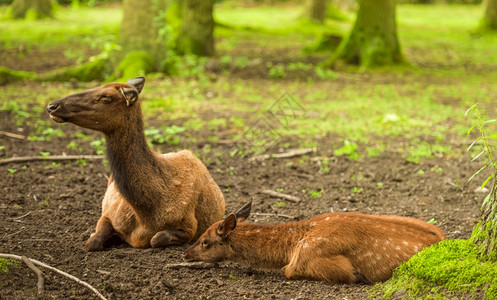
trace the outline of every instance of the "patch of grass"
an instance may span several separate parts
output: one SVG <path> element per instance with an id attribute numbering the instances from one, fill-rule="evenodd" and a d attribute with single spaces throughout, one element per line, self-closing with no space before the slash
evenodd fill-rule
<path id="1" fill-rule="evenodd" d="M 429 297 L 433 299 L 459 297 L 466 295 L 475 299 L 480 299 L 483 294 L 489 299 L 493 299 L 497 293 L 497 266 L 495 262 L 481 260 L 476 246 L 469 240 L 444 240 L 420 252 L 396 269 L 391 279 L 384 283 L 378 284 L 373 288 L 372 296 L 381 296 L 386 299 L 399 297 L 413 299 L 425 299 Z"/>
<path id="2" fill-rule="evenodd" d="M 122 10 L 118 7 L 107 7 L 89 8 L 82 7 L 77 10 L 62 7 L 56 11 L 54 19 L 32 20 L 2 20 L 0 23 L 0 39 L 4 48 L 18 47 L 22 45 L 25 47 L 32 47 L 37 46 L 43 49 L 68 43 L 73 43 L 89 45 L 93 48 L 99 48 L 106 42 L 110 40 L 114 40 L 117 35 L 122 15 Z M 7 8 L 6 6 L 0 6 L 0 15 L 4 14 Z"/>

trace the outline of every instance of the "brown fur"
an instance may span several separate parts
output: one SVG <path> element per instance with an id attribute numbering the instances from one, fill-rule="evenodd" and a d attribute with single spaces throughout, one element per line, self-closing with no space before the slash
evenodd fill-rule
<path id="1" fill-rule="evenodd" d="M 263 225 L 240 223 L 248 217 L 248 213 L 241 214 L 237 212 L 214 224 L 185 252 L 185 261 L 202 261 L 213 262 L 223 260 L 229 260 L 257 267 L 270 268 L 283 268 L 286 277 L 290 279 L 310 279 L 344 283 L 385 281 L 390 278 L 394 269 L 424 248 L 444 239 L 444 234 L 438 227 L 413 218 L 405 217 L 370 215 L 359 213 L 327 213 L 300 221 L 274 225 Z"/>
<path id="2" fill-rule="evenodd" d="M 145 139 L 141 109 L 138 95 L 144 86 L 144 78 L 136 78 L 124 83 L 112 83 L 62 98 L 49 104 L 47 109 L 52 119 L 58 122 L 69 122 L 79 126 L 104 132 L 107 144 L 107 156 L 111 170 L 111 175 L 102 204 L 102 215 L 97 224 L 96 231 L 88 240 L 86 246 L 88 251 L 102 250 L 106 241 L 116 233 L 130 245 L 137 248 L 158 247 L 185 243 L 200 235 L 213 223 L 224 216 L 225 203 L 223 195 L 206 168 L 191 152 L 186 150 L 161 155 L 152 151 L 148 146 Z"/>

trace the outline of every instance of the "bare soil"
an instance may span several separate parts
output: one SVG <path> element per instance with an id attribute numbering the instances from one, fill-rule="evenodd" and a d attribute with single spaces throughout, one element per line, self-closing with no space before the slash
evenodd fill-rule
<path id="1" fill-rule="evenodd" d="M 263 270 L 226 262 L 214 268 L 198 269 L 183 268 L 169 269 L 168 264 L 182 262 L 184 249 L 189 245 L 159 249 L 135 249 L 121 244 L 102 252 L 87 253 L 84 249 L 85 241 L 93 231 L 101 211 L 101 200 L 106 188 L 108 168 L 103 160 L 94 160 L 82 164 L 72 160 L 54 165 L 50 160 L 0 165 L 0 252 L 26 256 L 39 260 L 82 279 L 99 290 L 107 299 L 241 299 L 361 299 L 366 298 L 372 286 L 363 284 L 345 285 L 302 280 L 292 281 L 285 279 L 281 270 Z M 207 137 L 217 134 L 206 129 L 191 139 L 183 138 L 178 146 L 161 145 L 164 151 L 175 151 L 181 148 L 199 151 L 208 143 L 212 145 L 206 165 L 225 194 L 228 213 L 234 211 L 251 198 L 254 202 L 250 222 L 282 222 L 300 219 L 329 211 L 356 211 L 374 214 L 411 216 L 427 221 L 432 220 L 445 231 L 448 238 L 468 238 L 478 218 L 482 194 L 475 192 L 477 182 L 467 183 L 468 178 L 479 168 L 465 156 L 424 159 L 418 164 L 409 163 L 397 152 L 384 152 L 380 157 L 364 158 L 358 161 L 333 156 L 333 145 L 343 142 L 337 137 L 329 136 L 318 141 L 316 151 L 303 157 L 257 160 L 229 156 L 232 145 L 223 141 L 208 142 Z M 0 145 L 6 146 L 0 153 L 2 157 L 37 155 L 41 152 L 76 154 L 94 154 L 94 149 L 70 136 L 82 129 L 69 125 L 63 127 L 65 138 L 54 138 L 50 141 L 28 141 L 0 135 Z M 36 299 L 36 275 L 22 263 L 10 267 L 8 273 L 0 273 L 0 299 Z M 45 275 L 45 292 L 41 299 L 96 299 L 88 289 L 58 274 L 42 269 Z M 278 190 L 301 198 L 302 202 L 296 203 L 271 197 L 260 192 L 265 189 Z M 0 112 L 0 131 L 17 132 L 12 114 Z M 323 171 L 320 164 L 323 157 L 330 158 L 330 171 Z M 66 144 L 76 141 L 82 152 L 66 149 Z M 83 130 L 87 134 L 99 140 L 100 134 Z M 314 197 L 309 192 L 324 189 L 318 196 Z M 25 125 L 24 134 L 34 129 Z M 30 83 L 31 87 L 36 94 L 37 84 Z M 271 152 L 288 151 L 275 147 Z M 298 143 L 296 139 L 289 142 L 297 148 Z M 403 143 L 400 138 L 390 143 Z M 24 83 L 14 83 L 25 89 Z M 215 112 L 209 112 L 210 117 L 216 117 Z M 216 152 L 223 153 L 221 157 L 215 157 Z M 37 66 L 24 69 L 39 70 Z"/>

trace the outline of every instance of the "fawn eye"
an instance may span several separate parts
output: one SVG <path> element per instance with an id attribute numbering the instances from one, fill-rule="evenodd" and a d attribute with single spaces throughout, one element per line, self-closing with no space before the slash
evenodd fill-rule
<path id="1" fill-rule="evenodd" d="M 205 240 L 201 242 L 201 246 L 204 248 L 207 248 L 209 245 L 209 243 Z"/>

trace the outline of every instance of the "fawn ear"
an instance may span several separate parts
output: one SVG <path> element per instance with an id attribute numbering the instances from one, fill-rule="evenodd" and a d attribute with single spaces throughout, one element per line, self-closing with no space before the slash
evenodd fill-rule
<path id="1" fill-rule="evenodd" d="M 251 211 L 252 201 L 253 200 L 251 200 L 247 203 L 236 212 L 235 215 L 237 219 L 238 222 L 242 222 L 246 220 L 249 216 Z"/>
<path id="2" fill-rule="evenodd" d="M 143 77 L 137 77 L 128 80 L 127 83 L 135 87 L 139 95 L 139 92 L 140 94 L 144 86 L 145 80 L 145 78 Z"/>
<path id="3" fill-rule="evenodd" d="M 223 220 L 220 224 L 216 230 L 216 233 L 219 235 L 223 238 L 227 236 L 230 233 L 236 228 L 237 222 L 236 216 L 233 214 L 231 214 Z"/>

